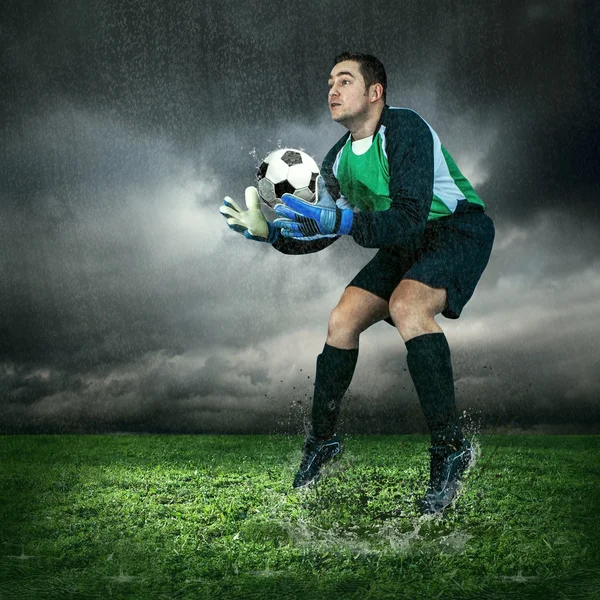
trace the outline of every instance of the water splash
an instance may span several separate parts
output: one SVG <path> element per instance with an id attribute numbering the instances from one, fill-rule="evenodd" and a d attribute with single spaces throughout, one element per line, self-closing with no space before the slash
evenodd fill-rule
<path id="1" fill-rule="evenodd" d="M 393 551 L 403 553 L 408 552 L 411 546 L 415 541 L 420 539 L 420 530 L 424 522 L 420 519 L 413 523 L 413 529 L 408 531 L 402 531 L 397 522 L 393 522 L 386 523 L 379 528 L 378 535 Z"/>
<path id="2" fill-rule="evenodd" d="M 119 576 L 109 576 L 106 578 L 115 583 L 127 583 L 135 581 L 139 581 L 143 580 L 142 578 L 125 574 L 123 570 L 122 566 L 120 566 L 119 571 Z"/>
<path id="3" fill-rule="evenodd" d="M 247 153 L 254 159 L 255 163 L 260 160 L 258 157 L 256 147 L 254 147 Z"/>
<path id="4" fill-rule="evenodd" d="M 36 558 L 36 556 L 32 555 L 26 555 L 24 552 L 24 544 L 21 544 L 21 554 L 19 555 L 11 555 L 7 556 L 7 558 L 19 560 L 27 560 L 32 558 Z"/>
<path id="5" fill-rule="evenodd" d="M 321 553 L 345 551 L 358 556 L 379 556 L 393 554 L 402 555 L 412 552 L 425 545 L 444 554 L 459 554 L 465 551 L 468 542 L 473 536 L 459 530 L 453 531 L 444 535 L 440 535 L 430 529 L 422 532 L 424 528 L 436 520 L 433 516 L 393 519 L 381 525 L 340 527 L 336 526 L 324 529 L 306 519 L 300 519 L 294 522 L 283 520 L 269 522 L 271 527 L 277 526 L 291 544 L 303 549 Z"/>
<path id="6" fill-rule="evenodd" d="M 521 571 L 519 569 L 517 575 L 511 576 L 502 576 L 501 579 L 512 582 L 517 583 L 525 583 L 539 579 L 538 577 L 534 576 L 523 576 Z"/>
<path id="7" fill-rule="evenodd" d="M 482 427 L 482 417 L 481 412 L 469 412 L 466 410 L 464 410 L 460 418 L 461 424 L 465 435 L 470 436 L 474 436 L 478 435 L 481 431 Z"/>
<path id="8" fill-rule="evenodd" d="M 445 554 L 460 554 L 465 550 L 467 542 L 474 536 L 459 531 L 455 531 L 448 535 L 443 537 L 439 540 L 441 552 Z"/>

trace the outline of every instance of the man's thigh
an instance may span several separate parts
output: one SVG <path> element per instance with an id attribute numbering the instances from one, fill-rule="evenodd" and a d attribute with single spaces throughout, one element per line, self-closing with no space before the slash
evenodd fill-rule
<path id="1" fill-rule="evenodd" d="M 441 288 L 446 290 L 447 298 L 442 314 L 449 319 L 457 319 L 474 292 L 476 286 L 489 260 L 494 238 L 494 229 L 492 221 L 482 212 L 474 212 L 445 218 L 427 228 L 422 246 L 418 258 L 404 275 L 403 280 L 414 280 L 433 288 Z"/>
<path id="2" fill-rule="evenodd" d="M 446 308 L 448 295 L 446 287 L 433 287 L 416 280 L 405 278 L 399 283 L 390 299 L 390 312 L 395 319 L 403 315 L 420 314 L 426 317 L 433 317 L 441 312 Z"/>
<path id="3" fill-rule="evenodd" d="M 388 303 L 394 291 L 414 262 L 415 258 L 401 253 L 389 250 L 379 250 L 371 260 L 365 265 L 348 285 L 347 289 L 353 288 L 358 288 L 371 294 Z"/>
<path id="4" fill-rule="evenodd" d="M 388 302 L 402 280 L 416 281 L 432 288 L 445 290 L 446 294 L 442 315 L 453 320 L 459 317 L 463 308 L 473 294 L 475 287 L 489 260 L 494 238 L 494 225 L 485 212 L 454 215 L 427 225 L 422 246 L 414 256 L 389 250 L 380 250 L 373 258 L 357 275 L 349 285 L 360 288 L 371 293 Z M 384 320 L 394 326 L 392 318 L 388 316 Z"/>
<path id="5" fill-rule="evenodd" d="M 363 331 L 377 322 L 389 317 L 389 305 L 388 301 L 381 298 L 371 292 L 349 284 L 342 295 L 338 304 L 334 310 L 333 318 L 335 326 L 335 321 L 352 323 L 353 328 Z"/>

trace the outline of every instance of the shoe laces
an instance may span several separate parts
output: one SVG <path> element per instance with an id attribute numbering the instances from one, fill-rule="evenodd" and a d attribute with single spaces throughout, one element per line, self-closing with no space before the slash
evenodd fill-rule
<path id="1" fill-rule="evenodd" d="M 306 438 L 303 450 L 303 455 L 301 463 L 301 468 L 306 468 L 307 465 L 311 463 L 315 455 L 320 451 L 322 447 L 328 440 L 320 440 L 313 436 L 310 436 Z"/>

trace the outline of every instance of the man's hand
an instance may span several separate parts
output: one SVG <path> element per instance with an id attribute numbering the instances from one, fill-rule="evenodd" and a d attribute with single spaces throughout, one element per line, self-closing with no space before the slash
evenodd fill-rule
<path id="1" fill-rule="evenodd" d="M 226 219 L 228 226 L 235 231 L 242 234 L 248 239 L 274 244 L 279 234 L 279 230 L 266 220 L 260 209 L 260 202 L 258 192 L 255 187 L 248 187 L 245 191 L 245 200 L 248 210 L 244 211 L 228 196 L 224 198 L 223 205 L 219 207 L 219 210 Z"/>
<path id="2" fill-rule="evenodd" d="M 296 196 L 289 194 L 283 194 L 282 199 L 283 204 L 275 205 L 274 211 L 283 218 L 276 219 L 273 223 L 281 232 L 284 237 L 307 241 L 324 237 L 336 237 L 340 235 L 349 234 L 352 226 L 353 216 L 353 211 L 349 209 L 340 209 L 327 191 L 323 177 L 319 176 L 317 180 L 317 201 L 313 204 L 307 202 Z"/>

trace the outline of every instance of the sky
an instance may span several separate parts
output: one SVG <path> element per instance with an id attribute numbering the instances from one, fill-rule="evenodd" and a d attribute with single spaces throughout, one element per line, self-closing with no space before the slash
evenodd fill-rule
<path id="1" fill-rule="evenodd" d="M 437 319 L 451 345 L 458 405 L 467 431 L 600 432 L 600 235 L 600 152 L 599 3 L 569 0 L 531 2 L 490 0 L 376 2 L 356 0 L 341 3 L 220 0 L 169 2 L 163 1 L 4 1 L 0 23 L 0 433 L 89 433 L 114 432 L 215 433 L 301 433 L 309 415 L 316 358 L 325 343 L 328 317 L 349 281 L 375 253 L 346 237 L 317 255 L 287 256 L 229 230 L 217 209 L 226 194 L 240 202 L 263 157 L 278 147 L 301 148 L 319 163 L 346 130 L 329 119 L 326 84 L 336 54 L 346 50 L 374 53 L 387 67 L 389 105 L 414 108 L 434 129 L 487 206 L 497 230 L 493 254 L 474 295 L 458 320 Z M 361 335 L 359 363 L 342 411 L 342 433 L 410 433 L 427 431 L 406 366 L 406 348 L 396 329 L 380 322 Z"/>

